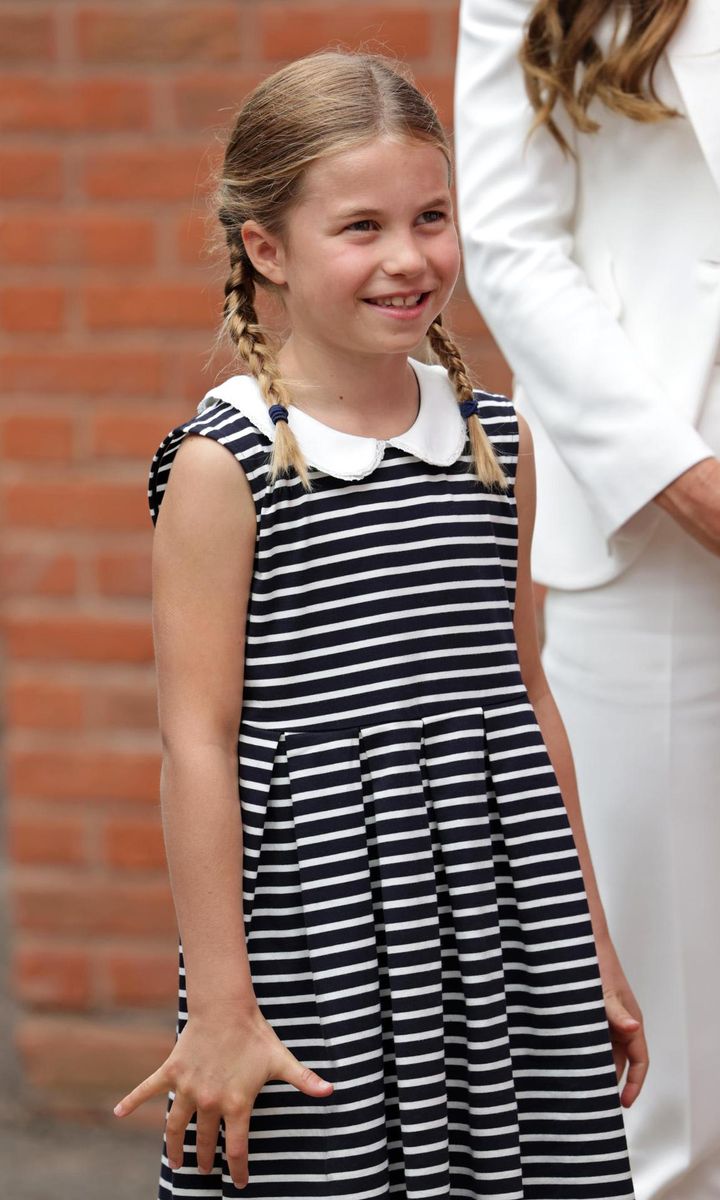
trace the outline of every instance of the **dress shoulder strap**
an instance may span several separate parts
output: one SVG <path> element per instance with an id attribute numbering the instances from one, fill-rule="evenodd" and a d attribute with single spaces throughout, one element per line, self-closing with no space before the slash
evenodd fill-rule
<path id="1" fill-rule="evenodd" d="M 490 393 L 479 389 L 474 389 L 473 395 L 477 405 L 477 413 L 512 486 L 514 484 L 517 465 L 519 434 L 517 415 L 512 400 L 501 394 Z"/>
<path id="2" fill-rule="evenodd" d="M 205 407 L 201 413 L 168 433 L 159 446 L 150 465 L 148 489 L 148 500 L 152 522 L 156 522 L 174 459 L 183 440 L 188 436 L 194 435 L 211 438 L 227 448 L 234 456 L 246 474 L 251 487 L 258 515 L 267 484 L 269 454 L 272 444 L 244 415 L 225 401 L 219 400 Z"/>

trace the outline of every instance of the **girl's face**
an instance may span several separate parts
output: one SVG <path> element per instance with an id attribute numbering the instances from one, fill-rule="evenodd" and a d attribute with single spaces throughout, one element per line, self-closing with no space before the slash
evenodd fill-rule
<path id="1" fill-rule="evenodd" d="M 282 239 L 271 239 L 273 262 L 259 268 L 279 285 L 289 318 L 293 343 L 307 341 L 332 353 L 372 355 L 408 354 L 422 339 L 432 320 L 442 311 L 451 294 L 459 272 L 460 256 L 449 188 L 447 160 L 440 149 L 427 143 L 381 138 L 315 162 L 307 171 L 299 199 L 289 213 Z"/>

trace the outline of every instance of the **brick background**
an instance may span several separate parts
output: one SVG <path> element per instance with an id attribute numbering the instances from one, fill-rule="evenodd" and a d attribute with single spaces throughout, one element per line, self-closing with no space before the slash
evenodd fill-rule
<path id="1" fill-rule="evenodd" d="M 238 0 L 232 3 L 179 0 L 18 0 L 0 4 L 0 373 L 3 391 L 0 406 L 4 671 L 6 826 L 13 924 L 12 970 L 19 1014 L 15 1035 L 25 1080 L 24 1103 L 37 1107 L 108 1114 L 110 1102 L 155 1065 L 171 1040 L 175 981 L 174 922 L 165 875 L 156 796 L 159 766 L 148 598 L 151 529 L 145 499 L 147 464 L 161 436 L 186 416 L 226 362 L 222 356 L 205 368 L 219 315 L 224 266 L 205 257 L 207 187 L 233 107 L 264 72 L 288 58 L 337 42 L 387 49 L 406 58 L 450 121 L 456 0 L 394 0 L 385 4 Z M 461 287 L 451 317 L 480 381 L 493 390 L 508 388 L 508 374 Z"/>

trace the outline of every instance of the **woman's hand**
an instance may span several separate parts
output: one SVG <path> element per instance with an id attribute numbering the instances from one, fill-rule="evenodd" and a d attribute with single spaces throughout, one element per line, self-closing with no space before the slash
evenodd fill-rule
<path id="1" fill-rule="evenodd" d="M 598 954 L 606 1011 L 610 1028 L 611 1041 L 618 1081 L 619 1083 L 627 1066 L 627 1075 L 620 1099 L 623 1107 L 629 1108 L 637 1098 L 643 1086 L 649 1064 L 648 1050 L 643 1028 L 642 1013 L 625 976 L 612 943 L 608 940 L 598 944 Z"/>
<path id="2" fill-rule="evenodd" d="M 699 462 L 682 474 L 654 498 L 656 503 L 673 517 L 682 528 L 714 555 L 720 556 L 720 461 L 714 458 L 707 458 Z"/>
<path id="3" fill-rule="evenodd" d="M 166 1138 L 168 1161 L 172 1170 L 182 1167 L 185 1132 L 193 1113 L 197 1114 L 197 1159 L 199 1172 L 209 1173 L 213 1168 L 220 1124 L 224 1120 L 226 1157 L 235 1188 L 243 1188 L 248 1182 L 248 1130 L 251 1113 L 258 1091 L 270 1080 L 285 1080 L 306 1095 L 316 1097 L 328 1096 L 333 1090 L 332 1085 L 301 1064 L 281 1042 L 258 1008 L 242 1020 L 203 1016 L 189 1019 L 165 1063 L 122 1100 L 114 1110 L 117 1116 L 127 1116 L 151 1097 L 173 1091 L 174 1098 L 167 1117 Z"/>

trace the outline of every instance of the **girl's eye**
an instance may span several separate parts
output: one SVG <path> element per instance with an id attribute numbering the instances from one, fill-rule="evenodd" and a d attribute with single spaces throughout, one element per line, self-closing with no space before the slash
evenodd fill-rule
<path id="1" fill-rule="evenodd" d="M 370 232 L 374 228 L 376 223 L 370 219 L 362 219 L 354 222 L 347 226 L 347 229 L 354 231 L 365 232 Z"/>
<path id="2" fill-rule="evenodd" d="M 437 210 L 429 210 L 422 213 L 419 218 L 420 223 L 436 223 L 445 219 L 446 215 L 443 211 Z"/>

